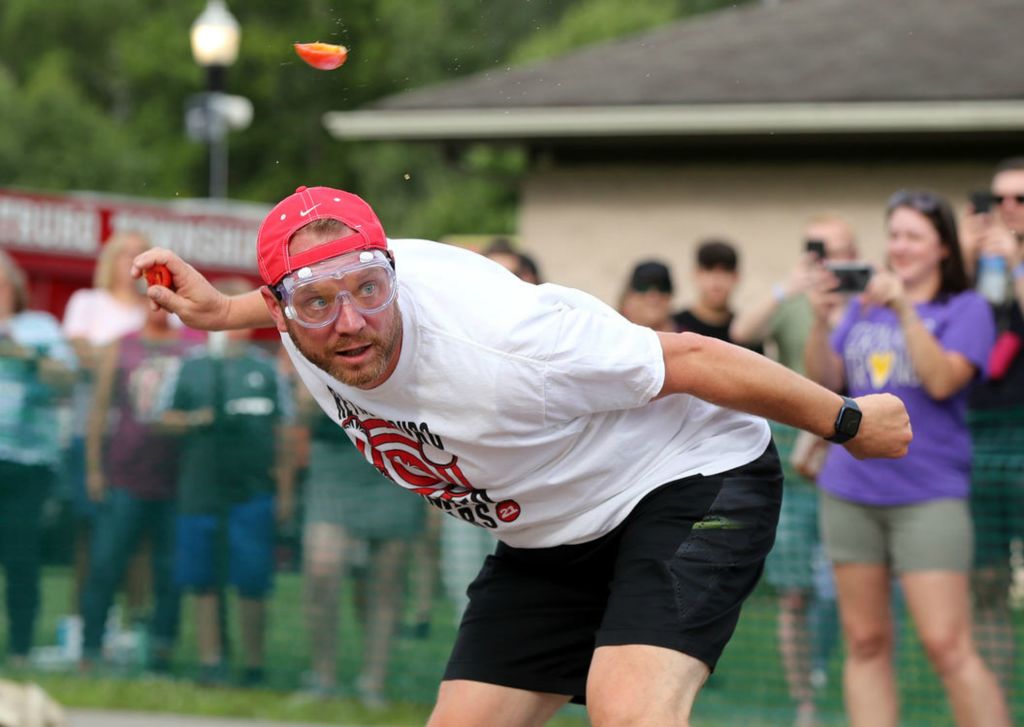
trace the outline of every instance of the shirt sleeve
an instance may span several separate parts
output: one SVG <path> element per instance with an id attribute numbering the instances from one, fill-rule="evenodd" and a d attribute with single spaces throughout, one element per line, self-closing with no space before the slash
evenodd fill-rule
<path id="1" fill-rule="evenodd" d="M 972 291 L 966 291 L 953 298 L 950 305 L 950 314 L 945 324 L 936 336 L 944 349 L 960 353 L 977 368 L 980 377 L 987 375 L 987 364 L 996 336 L 996 330 L 993 312 L 990 306 L 984 298 Z"/>
<path id="2" fill-rule="evenodd" d="M 92 292 L 90 289 L 79 289 L 72 294 L 67 304 L 62 323 L 64 335 L 69 339 L 80 338 L 87 338 L 90 330 L 89 324 Z"/>
<path id="3" fill-rule="evenodd" d="M 20 318 L 24 323 L 24 338 L 22 342 L 26 345 L 33 346 L 40 350 L 41 354 L 62 364 L 71 369 L 75 369 L 77 365 L 77 359 L 72 348 L 63 335 L 60 325 L 55 317 L 45 311 L 30 311 L 22 314 Z"/>
<path id="4" fill-rule="evenodd" d="M 550 346 L 544 361 L 543 388 L 545 420 L 569 419 L 597 412 L 632 408 L 645 405 L 659 393 L 664 383 L 665 373 L 663 353 L 658 335 L 651 329 L 633 324 L 610 309 L 583 307 L 560 303 L 539 334 L 549 336 Z"/>

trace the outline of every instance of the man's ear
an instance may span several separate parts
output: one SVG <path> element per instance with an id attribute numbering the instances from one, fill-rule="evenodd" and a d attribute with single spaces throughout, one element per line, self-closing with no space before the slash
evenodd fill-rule
<path id="1" fill-rule="evenodd" d="M 283 332 L 287 332 L 287 325 L 284 313 L 278 300 L 267 286 L 261 286 L 260 292 L 267 307 L 274 321 L 278 331 Z"/>

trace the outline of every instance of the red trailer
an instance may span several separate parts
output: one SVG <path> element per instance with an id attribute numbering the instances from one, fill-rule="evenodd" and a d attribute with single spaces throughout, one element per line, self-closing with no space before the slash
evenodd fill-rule
<path id="1" fill-rule="evenodd" d="M 24 269 L 29 279 L 32 308 L 47 310 L 60 318 L 69 297 L 77 288 L 90 287 L 97 253 L 114 232 L 131 231 L 142 233 L 155 245 L 172 249 L 212 279 L 229 275 L 243 275 L 258 283 L 255 256 L 255 239 L 259 224 L 269 207 L 244 203 L 200 200 L 158 201 L 88 193 L 46 194 L 0 189 L 0 246 L 11 254 Z"/>

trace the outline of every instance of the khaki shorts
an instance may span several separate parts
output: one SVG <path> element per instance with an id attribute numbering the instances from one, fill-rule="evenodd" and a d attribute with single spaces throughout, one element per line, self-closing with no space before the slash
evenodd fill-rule
<path id="1" fill-rule="evenodd" d="M 860 504 L 837 498 L 823 490 L 820 505 L 820 527 L 828 556 L 835 563 L 859 563 L 887 565 L 897 573 L 930 570 L 968 572 L 973 559 L 973 531 L 968 504 L 965 500 L 944 499 L 903 506 L 877 506 Z"/>

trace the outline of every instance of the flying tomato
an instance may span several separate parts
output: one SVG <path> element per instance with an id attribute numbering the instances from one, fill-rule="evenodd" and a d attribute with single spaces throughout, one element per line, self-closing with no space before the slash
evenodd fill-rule
<path id="1" fill-rule="evenodd" d="M 294 48 L 299 57 L 309 65 L 320 70 L 332 70 L 341 66 L 347 59 L 348 51 L 345 46 L 318 42 L 311 43 L 295 43 Z"/>

